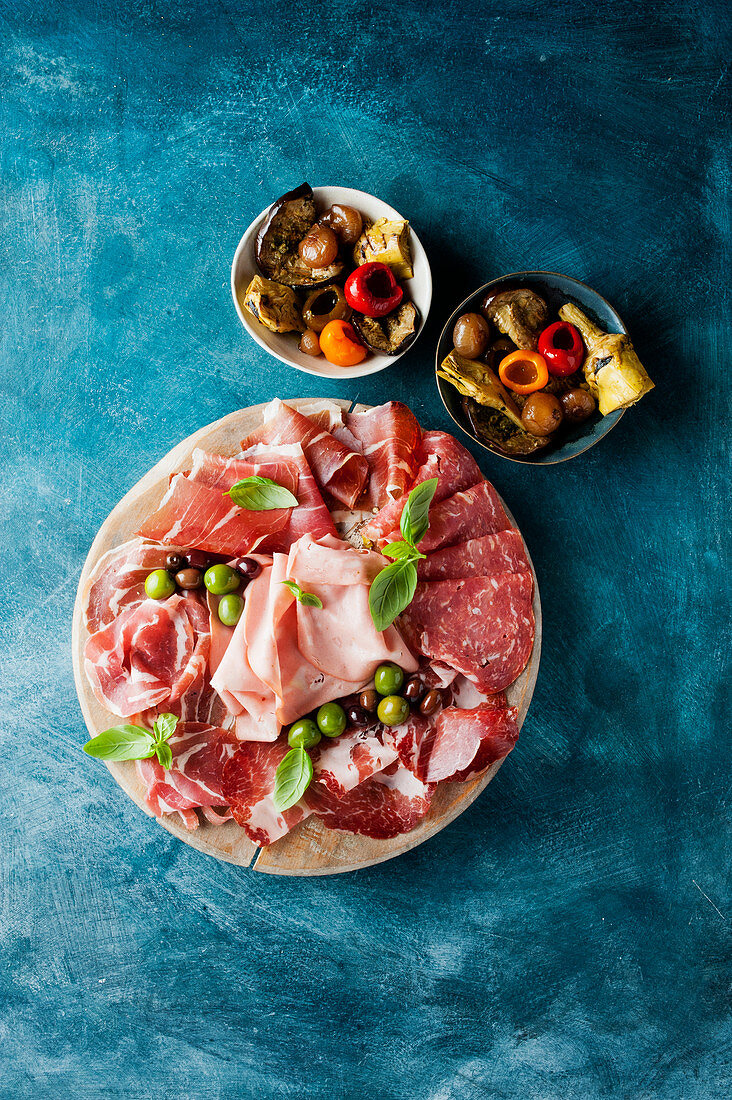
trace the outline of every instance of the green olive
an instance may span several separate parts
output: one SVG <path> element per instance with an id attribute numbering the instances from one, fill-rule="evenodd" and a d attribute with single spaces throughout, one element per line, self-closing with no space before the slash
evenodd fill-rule
<path id="1" fill-rule="evenodd" d="M 207 569 L 204 575 L 204 584 L 209 591 L 216 595 L 222 595 L 233 592 L 239 587 L 241 578 L 237 572 L 224 564 L 215 564 Z"/>
<path id="2" fill-rule="evenodd" d="M 380 721 L 388 726 L 397 726 L 403 723 L 409 717 L 410 711 L 409 704 L 405 698 L 397 695 L 389 695 L 380 700 L 377 710 L 377 714 Z"/>
<path id="3" fill-rule="evenodd" d="M 176 588 L 175 582 L 168 572 L 164 569 L 160 568 L 155 570 L 148 575 L 145 581 L 145 592 L 148 597 L 157 600 L 166 599 L 174 593 Z"/>
<path id="4" fill-rule="evenodd" d="M 397 665 L 391 662 L 380 665 L 377 669 L 375 675 L 375 688 L 378 693 L 383 696 L 389 696 L 396 695 L 401 688 L 404 681 L 404 671 Z"/>
<path id="5" fill-rule="evenodd" d="M 321 733 L 313 719 L 304 718 L 293 723 L 288 732 L 288 744 L 294 748 L 300 747 L 307 749 L 314 747 L 321 739 Z"/>
<path id="6" fill-rule="evenodd" d="M 234 593 L 224 594 L 219 602 L 218 611 L 218 617 L 223 624 L 229 626 L 235 626 L 238 622 L 244 609 L 244 601 L 241 596 Z"/>
<path id="7" fill-rule="evenodd" d="M 330 738 L 335 738 L 341 735 L 345 730 L 347 723 L 346 714 L 342 706 L 334 702 L 329 702 L 321 706 L 317 713 L 317 725 L 323 735 Z"/>

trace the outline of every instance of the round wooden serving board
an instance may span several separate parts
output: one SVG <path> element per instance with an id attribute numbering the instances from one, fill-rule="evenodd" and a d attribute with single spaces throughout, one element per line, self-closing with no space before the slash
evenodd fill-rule
<path id="1" fill-rule="evenodd" d="M 393 858 L 424 842 L 450 823 L 472 803 L 499 770 L 500 761 L 475 780 L 467 783 L 440 783 L 428 813 L 411 832 L 384 841 L 327 829 L 317 818 L 308 819 L 270 847 L 259 849 L 233 821 L 217 827 L 203 822 L 195 831 L 187 831 L 175 814 L 157 821 L 162 827 L 196 849 L 224 861 L 248 867 L 257 855 L 253 868 L 271 874 L 294 875 L 326 875 L 359 869 Z M 88 635 L 83 619 L 82 594 L 88 578 L 102 554 L 133 537 L 142 520 L 155 509 L 166 489 L 171 475 L 189 468 L 192 451 L 197 447 L 227 456 L 239 452 L 239 442 L 262 422 L 265 403 L 239 410 L 205 427 L 181 442 L 153 467 L 120 501 L 98 531 L 82 570 L 74 610 L 72 632 L 74 674 L 78 698 L 91 737 L 120 720 L 97 702 L 83 670 L 83 651 Z M 517 707 L 519 728 L 526 715 L 537 678 L 541 641 L 541 608 L 535 574 L 534 606 L 536 633 L 532 655 L 524 672 L 507 691 L 509 702 Z M 116 781 L 141 809 L 151 815 L 145 804 L 145 789 L 132 762 L 106 764 Z M 294 400 L 286 402 L 295 407 L 306 402 Z M 350 402 L 337 402 L 346 409 Z M 355 406 L 358 412 L 368 406 Z"/>

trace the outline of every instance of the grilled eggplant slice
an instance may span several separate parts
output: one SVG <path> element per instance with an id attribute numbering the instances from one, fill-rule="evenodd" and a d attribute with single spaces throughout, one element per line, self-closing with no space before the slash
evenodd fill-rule
<path id="1" fill-rule="evenodd" d="M 351 318 L 351 322 L 364 343 L 374 352 L 393 356 L 401 353 L 413 342 L 419 330 L 420 314 L 413 302 L 403 302 L 398 309 L 381 319 L 367 317 L 359 313 L 354 313 Z"/>
<path id="2" fill-rule="evenodd" d="M 325 269 L 312 269 L 303 263 L 298 252 L 298 246 L 316 221 L 316 208 L 312 188 L 304 182 L 300 187 L 284 195 L 273 204 L 257 235 L 255 246 L 256 263 L 263 275 L 270 279 L 288 286 L 317 286 L 334 280 L 342 273 L 344 266 L 340 258 Z"/>
<path id="3" fill-rule="evenodd" d="M 254 276 L 246 290 L 242 304 L 262 325 L 274 332 L 282 333 L 291 332 L 303 332 L 305 327 L 299 301 L 294 291 L 289 287 L 260 276 Z"/>

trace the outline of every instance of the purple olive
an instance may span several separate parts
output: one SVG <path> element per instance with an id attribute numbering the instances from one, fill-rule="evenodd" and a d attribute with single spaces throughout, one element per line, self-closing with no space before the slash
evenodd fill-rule
<path id="1" fill-rule="evenodd" d="M 250 580 L 258 576 L 262 568 L 259 562 L 250 557 L 241 557 L 234 562 L 234 568 L 244 577 Z"/>
<path id="2" fill-rule="evenodd" d="M 352 705 L 347 708 L 346 712 L 349 725 L 357 727 L 365 726 L 372 720 L 364 708 L 359 705 Z"/>

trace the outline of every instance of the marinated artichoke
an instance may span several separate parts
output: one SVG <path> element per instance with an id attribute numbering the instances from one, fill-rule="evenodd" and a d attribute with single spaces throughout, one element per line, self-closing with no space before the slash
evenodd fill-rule
<path id="1" fill-rule="evenodd" d="M 625 408 L 635 403 L 655 386 L 640 362 L 627 334 L 606 333 L 597 326 L 575 305 L 567 303 L 559 311 L 560 318 L 579 329 L 587 350 L 587 357 L 582 368 L 591 393 L 597 398 L 600 412 L 603 416 L 620 408 Z"/>
<path id="2" fill-rule="evenodd" d="M 242 304 L 262 325 L 274 332 L 283 333 L 296 331 L 301 333 L 305 328 L 298 298 L 291 288 L 269 279 L 256 275 L 247 287 Z"/>
<path id="3" fill-rule="evenodd" d="M 519 288 L 495 293 L 489 293 L 483 300 L 481 308 L 486 317 L 493 322 L 500 331 L 511 339 L 519 350 L 536 350 L 538 338 L 547 318 L 547 306 L 545 301 L 533 291 L 523 288 Z"/>
<path id="4" fill-rule="evenodd" d="M 367 227 L 356 242 L 353 255 L 355 264 L 359 266 L 371 262 L 380 262 L 389 266 L 396 277 L 406 279 L 413 278 L 413 269 L 409 233 L 409 223 L 404 220 L 391 220 L 383 217 Z"/>

